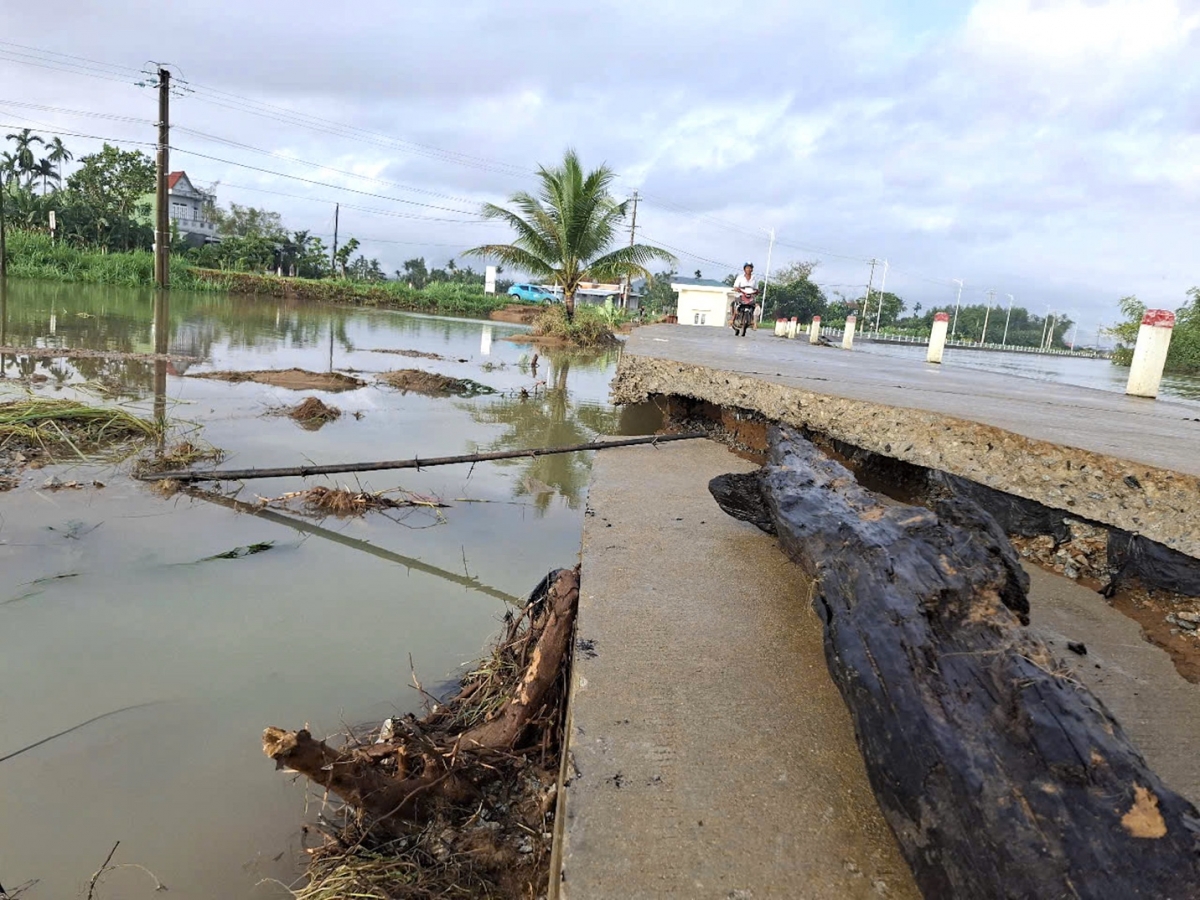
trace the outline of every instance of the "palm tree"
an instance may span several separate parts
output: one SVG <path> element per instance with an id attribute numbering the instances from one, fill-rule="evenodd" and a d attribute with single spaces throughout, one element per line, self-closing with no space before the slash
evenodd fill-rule
<path id="1" fill-rule="evenodd" d="M 55 180 L 61 184 L 62 168 L 62 164 L 70 161 L 75 157 L 67 150 L 60 137 L 54 136 L 46 146 L 50 149 L 46 159 L 55 164 L 57 176 Z"/>
<path id="2" fill-rule="evenodd" d="M 652 278 L 646 266 L 654 259 L 674 262 L 672 255 L 659 248 L 638 244 L 608 251 L 617 238 L 617 227 L 626 215 L 626 203 L 614 201 L 608 190 L 616 175 L 605 165 L 585 175 L 575 152 L 568 149 L 561 167 L 538 167 L 541 186 L 537 197 L 522 191 L 508 198 L 515 211 L 489 203 L 482 207 L 483 218 L 505 220 L 518 234 L 513 244 L 486 245 L 466 251 L 464 255 L 495 258 L 506 265 L 551 282 L 562 288 L 568 318 L 573 317 L 575 294 L 582 280 L 614 281 L 626 276 Z"/>
<path id="3" fill-rule="evenodd" d="M 7 134 L 5 139 L 16 142 L 16 149 L 14 154 L 16 161 L 16 171 L 27 175 L 29 183 L 32 184 L 33 178 L 32 172 L 35 167 L 35 159 L 33 148 L 34 144 L 45 144 L 42 137 L 32 134 L 31 129 L 25 128 L 20 132 Z"/>
<path id="4" fill-rule="evenodd" d="M 59 176 L 53 163 L 49 158 L 42 158 L 31 170 L 31 177 L 40 177 L 43 182 L 43 197 L 48 193 L 47 184 L 49 179 L 58 180 Z"/>

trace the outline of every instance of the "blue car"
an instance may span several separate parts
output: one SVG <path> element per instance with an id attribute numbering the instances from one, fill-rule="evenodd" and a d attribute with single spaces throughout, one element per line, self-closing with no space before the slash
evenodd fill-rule
<path id="1" fill-rule="evenodd" d="M 531 303 L 551 303 L 558 302 L 557 296 L 534 284 L 514 284 L 507 292 L 509 296 L 522 302 Z"/>

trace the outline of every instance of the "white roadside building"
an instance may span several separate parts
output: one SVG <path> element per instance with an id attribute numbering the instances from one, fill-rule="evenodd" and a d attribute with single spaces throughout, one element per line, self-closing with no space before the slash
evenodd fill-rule
<path id="1" fill-rule="evenodd" d="M 679 325 L 702 325 L 724 327 L 727 323 L 729 311 L 733 296 L 732 289 L 723 282 L 711 279 L 677 277 L 671 281 L 671 287 L 678 295 L 676 316 Z"/>

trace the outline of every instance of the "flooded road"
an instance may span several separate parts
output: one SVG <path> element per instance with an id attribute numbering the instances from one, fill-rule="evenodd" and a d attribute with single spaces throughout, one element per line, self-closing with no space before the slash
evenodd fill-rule
<path id="1" fill-rule="evenodd" d="M 576 562 L 590 461 L 586 453 L 428 470 L 245 482 L 236 497 L 248 502 L 317 484 L 412 491 L 442 499 L 449 508 L 396 510 L 350 519 L 267 520 L 183 495 L 165 499 L 128 477 L 129 463 L 68 464 L 25 473 L 18 488 L 0 495 L 0 758 L 99 715 L 104 717 L 0 763 L 0 882 L 8 889 L 37 878 L 27 898 L 78 898 L 116 840 L 122 842 L 113 862 L 145 866 L 178 898 L 277 898 L 300 871 L 303 821 L 315 822 L 321 800 L 270 766 L 258 745 L 263 726 L 310 727 L 317 736 L 420 707 L 408 658 L 427 689 L 436 691 L 479 656 L 511 599 L 526 594 L 548 569 Z M 584 356 L 544 352 L 535 373 L 530 346 L 504 340 L 517 326 L 219 296 L 171 294 L 167 328 L 155 328 L 150 292 L 17 283 L 9 285 L 1 344 L 169 353 L 188 358 L 157 363 L 145 361 L 3 357 L 0 401 L 34 394 L 121 403 L 143 414 L 164 410 L 175 441 L 184 438 L 222 448 L 227 466 L 275 466 L 443 455 L 582 442 L 601 434 L 647 430 L 622 420 L 606 401 L 616 353 Z M 290 368 L 353 373 L 369 385 L 345 392 L 302 391 L 189 377 L 209 370 Z M 425 397 L 376 385 L 378 372 L 414 367 L 483 382 L 499 393 L 467 399 Z M 342 409 L 342 417 L 313 432 L 267 411 L 312 396 Z M 155 897 L 155 879 L 132 865 L 107 875 L 96 898 Z M 106 486 L 52 492 L 41 488 L 51 476 Z M 266 551 L 235 559 L 207 558 L 252 544 L 270 544 Z M 415 350 L 442 358 L 410 358 L 378 350 Z"/>

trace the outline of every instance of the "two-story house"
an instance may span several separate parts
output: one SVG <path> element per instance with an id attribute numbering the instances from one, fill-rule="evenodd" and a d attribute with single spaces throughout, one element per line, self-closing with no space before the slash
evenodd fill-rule
<path id="1" fill-rule="evenodd" d="M 204 209 L 209 196 L 193 185 L 184 171 L 171 172 L 168 177 L 168 199 L 170 220 L 177 228 L 180 235 L 187 243 L 193 246 L 219 242 L 215 224 L 207 218 Z"/>

